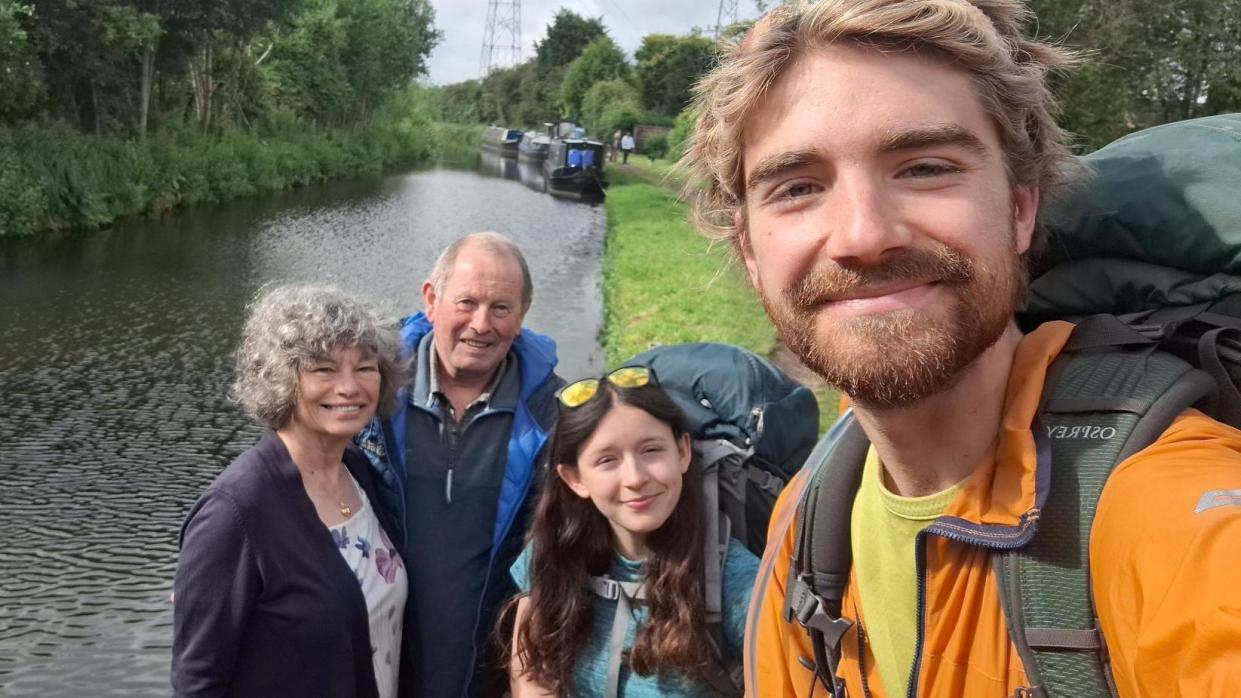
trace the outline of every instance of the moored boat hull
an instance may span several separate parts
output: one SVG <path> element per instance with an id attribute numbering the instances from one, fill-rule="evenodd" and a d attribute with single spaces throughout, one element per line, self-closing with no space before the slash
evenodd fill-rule
<path id="1" fill-rule="evenodd" d="M 582 199 L 603 198 L 606 185 L 602 168 L 603 158 L 603 147 L 601 143 L 584 139 L 563 139 L 553 138 L 548 149 L 548 155 L 543 164 L 548 193 L 563 198 Z"/>
<path id="2" fill-rule="evenodd" d="M 518 147 L 523 135 L 522 131 L 495 126 L 491 126 L 484 130 L 480 146 L 485 150 L 496 152 L 506 156 L 513 157 L 518 154 Z"/>

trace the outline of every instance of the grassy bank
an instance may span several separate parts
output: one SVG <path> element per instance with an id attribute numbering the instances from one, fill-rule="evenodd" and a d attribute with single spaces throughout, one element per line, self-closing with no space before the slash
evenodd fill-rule
<path id="1" fill-rule="evenodd" d="M 711 247 L 685 221 L 685 208 L 665 189 L 613 171 L 606 204 L 608 219 L 607 244 L 604 267 L 605 345 L 609 366 L 656 345 L 700 341 L 712 341 L 736 344 L 765 355 L 775 347 L 775 335 L 760 306 L 736 267 L 727 266 L 727 250 L 722 246 Z"/>
<path id="2" fill-rule="evenodd" d="M 615 366 L 629 357 L 660 344 L 708 341 L 735 344 L 767 357 L 776 346 L 776 334 L 738 265 L 728 263 L 730 250 L 723 245 L 712 246 L 687 223 L 687 209 L 664 184 L 667 164 L 640 163 L 635 171 L 612 170 L 606 204 L 608 223 L 603 292 L 605 312 L 604 344 L 608 366 Z M 821 430 L 835 419 L 838 396 L 833 390 L 818 390 Z"/>
<path id="3" fill-rule="evenodd" d="M 320 130 L 293 122 L 264 132 L 237 130 L 206 134 L 190 129 L 164 131 L 145 140 L 85 134 L 64 126 L 29 126 L 17 129 L 0 129 L 0 237 L 26 235 L 49 229 L 100 227 L 122 217 L 166 212 L 182 204 L 208 203 L 381 171 L 386 168 L 411 164 L 463 151 L 475 152 L 482 127 L 434 124 L 417 117 L 391 117 L 365 128 L 342 131 Z"/>

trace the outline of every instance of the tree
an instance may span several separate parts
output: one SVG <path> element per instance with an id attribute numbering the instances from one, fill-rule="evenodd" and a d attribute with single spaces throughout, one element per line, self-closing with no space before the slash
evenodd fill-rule
<path id="1" fill-rule="evenodd" d="M 482 86 L 479 80 L 469 80 L 445 86 L 428 87 L 424 89 L 423 93 L 433 119 L 439 121 L 463 124 L 478 124 L 484 121 L 480 108 L 482 97 Z"/>
<path id="2" fill-rule="evenodd" d="M 196 121 L 204 128 L 209 127 L 216 113 L 217 93 L 231 81 L 220 81 L 216 57 L 224 58 L 223 62 L 237 70 L 249 71 L 254 66 L 248 61 L 241 61 L 227 53 L 249 55 L 252 42 L 263 35 L 274 33 L 276 25 L 290 21 L 306 7 L 302 0 L 138 0 L 154 11 L 163 14 L 169 34 L 174 34 L 188 51 L 188 67 Z"/>
<path id="3" fill-rule="evenodd" d="M 332 126 L 340 126 L 367 120 L 383 101 L 425 72 L 426 58 L 441 36 L 433 27 L 433 11 L 427 0 L 314 0 L 313 5 L 295 19 L 290 29 L 275 36 L 276 49 L 265 71 L 280 106 L 314 122 Z"/>
<path id="4" fill-rule="evenodd" d="M 581 119 L 588 132 L 599 138 L 607 139 L 616 130 L 631 131 L 642 118 L 642 110 L 638 93 L 634 87 L 624 80 L 613 79 L 598 82 L 591 86 L 584 96 L 582 102 Z"/>
<path id="5" fill-rule="evenodd" d="M 486 122 L 508 125 L 516 125 L 521 123 L 521 116 L 518 112 L 521 101 L 522 78 L 525 71 L 521 66 L 512 68 L 494 71 L 483 80 L 482 91 L 482 101 L 480 110 Z"/>
<path id="6" fill-rule="evenodd" d="M 675 116 L 690 102 L 692 88 L 696 81 L 710 69 L 716 60 L 714 43 L 705 37 L 697 36 L 676 37 L 668 35 L 654 34 L 644 37 L 642 45 L 635 54 L 637 83 L 641 94 L 643 106 L 654 112 L 668 116 Z"/>
<path id="7" fill-rule="evenodd" d="M 1224 87 L 1235 78 L 1238 63 L 1241 59 L 1241 3 L 1237 0 L 1182 0 L 1176 3 L 1158 3 L 1151 0 L 1139 0 L 1137 8 L 1148 21 L 1144 23 L 1144 45 L 1154 53 L 1148 66 L 1144 95 L 1154 103 L 1160 121 L 1194 118 L 1208 114 L 1208 99 L 1214 85 Z"/>
<path id="8" fill-rule="evenodd" d="M 560 9 L 546 31 L 545 37 L 535 43 L 537 67 L 541 71 L 566 66 L 578 57 L 590 43 L 606 35 L 606 30 L 600 18 L 585 18 L 567 9 Z"/>
<path id="9" fill-rule="evenodd" d="M 338 4 L 337 17 L 346 27 L 345 47 L 342 57 L 343 67 L 348 76 L 356 107 L 361 115 L 368 117 L 387 95 L 410 84 L 414 78 L 426 73 L 426 60 L 442 35 L 433 28 L 434 12 L 428 0 L 348 0 Z"/>
<path id="10" fill-rule="evenodd" d="M 43 97 L 43 82 L 42 67 L 37 54 L 29 41 L 22 20 L 28 20 L 32 10 L 30 6 L 11 0 L 0 0 L 0 96 L 0 123 L 28 115 Z"/>
<path id="11" fill-rule="evenodd" d="M 560 105 L 570 115 L 580 114 L 582 99 L 591 86 L 600 81 L 629 78 L 630 68 L 623 51 L 608 36 L 603 36 L 591 42 L 569 66 L 560 84 Z"/>
<path id="12" fill-rule="evenodd" d="M 134 79 L 139 57 L 160 32 L 159 21 L 121 0 L 99 0 L 87 3 L 74 0 L 37 0 L 32 5 L 34 22 L 31 28 L 44 67 L 45 80 L 55 113 L 100 132 L 113 126 L 128 128 L 135 126 L 135 108 L 138 102 L 135 91 L 139 84 Z"/>
<path id="13" fill-rule="evenodd" d="M 1241 109 L 1241 103 L 1231 89 L 1241 57 L 1241 0 L 1187 0 L 1175 3 L 1147 0 L 1030 0 L 1030 6 L 1038 18 L 1038 32 L 1086 51 L 1081 67 L 1064 75 L 1053 76 L 1053 85 L 1063 109 L 1061 124 L 1080 136 L 1087 147 L 1098 147 L 1126 133 L 1167 121 Z"/>

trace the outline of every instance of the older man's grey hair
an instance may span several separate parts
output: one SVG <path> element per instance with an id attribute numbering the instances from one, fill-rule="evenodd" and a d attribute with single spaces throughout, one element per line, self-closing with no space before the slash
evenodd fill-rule
<path id="1" fill-rule="evenodd" d="M 405 362 L 398 359 L 398 339 L 395 321 L 382 315 L 374 304 L 334 287 L 318 285 L 288 285 L 271 289 L 261 294 L 252 305 L 236 355 L 236 380 L 233 386 L 233 397 L 256 422 L 273 429 L 282 429 L 289 424 L 296 409 L 300 371 L 312 362 L 329 358 L 334 350 L 357 348 L 364 358 L 377 359 L 381 383 L 379 410 L 386 415 L 394 408 L 396 392 L 408 377 Z"/>
<path id="2" fill-rule="evenodd" d="M 496 232 L 485 231 L 468 234 L 456 240 L 443 251 L 430 272 L 428 279 L 437 297 L 442 295 L 444 287 L 453 270 L 460 251 L 468 245 L 475 245 L 495 256 L 508 257 L 516 261 L 520 268 L 522 276 L 522 313 L 528 311 L 532 303 L 533 285 L 527 262 L 517 245 L 508 237 Z"/>

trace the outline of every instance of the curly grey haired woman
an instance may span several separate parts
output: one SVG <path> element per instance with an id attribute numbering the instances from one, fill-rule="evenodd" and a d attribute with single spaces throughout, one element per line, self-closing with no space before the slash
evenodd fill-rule
<path id="1" fill-rule="evenodd" d="M 407 579 L 402 559 L 399 522 L 378 504 L 364 457 L 350 440 L 379 410 L 390 410 L 403 379 L 394 329 L 367 303 L 328 286 L 287 286 L 268 291 L 253 305 L 237 355 L 236 399 L 253 419 L 269 429 L 259 442 L 229 465 L 191 509 L 181 531 L 181 548 L 174 586 L 173 690 L 176 696 L 274 696 L 389 697 L 397 694 Z"/>

